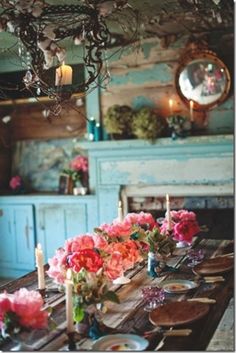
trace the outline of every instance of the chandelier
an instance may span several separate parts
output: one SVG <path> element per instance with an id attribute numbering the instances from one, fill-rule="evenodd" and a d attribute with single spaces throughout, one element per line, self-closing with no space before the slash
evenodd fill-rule
<path id="1" fill-rule="evenodd" d="M 109 83 L 110 77 L 108 62 L 110 49 L 114 47 L 112 55 L 126 45 L 132 43 L 137 39 L 138 21 L 138 14 L 126 0 L 74 0 L 73 4 L 57 5 L 52 5 L 43 0 L 0 0 L 2 11 L 0 15 L 0 32 L 9 32 L 16 38 L 15 47 L 21 62 L 26 71 L 23 80 L 25 88 L 29 90 L 34 97 L 38 98 L 42 93 L 50 98 L 54 103 L 52 113 L 59 116 L 63 104 L 68 101 L 73 93 L 84 95 L 100 85 L 104 87 Z M 66 59 L 66 49 L 69 39 L 69 45 L 75 46 L 82 46 L 82 59 L 85 69 L 85 78 L 82 83 L 72 84 L 72 69 L 69 65 L 65 65 Z M 47 82 L 47 70 L 54 66 L 56 70 L 55 84 Z"/>

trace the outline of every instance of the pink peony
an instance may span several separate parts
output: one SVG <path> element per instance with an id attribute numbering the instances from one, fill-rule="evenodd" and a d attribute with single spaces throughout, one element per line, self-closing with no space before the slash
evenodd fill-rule
<path id="1" fill-rule="evenodd" d="M 123 220 L 132 225 L 138 225 L 142 227 L 143 226 L 148 229 L 151 230 L 155 227 L 159 227 L 157 223 L 151 214 L 146 212 L 141 212 L 139 213 L 128 213 L 125 218 L 125 219 Z"/>
<path id="2" fill-rule="evenodd" d="M 9 184 L 11 188 L 12 189 L 14 190 L 22 186 L 22 181 L 21 177 L 17 175 L 17 176 L 12 177 Z"/>
<path id="3" fill-rule="evenodd" d="M 125 237 L 129 237 L 130 234 L 132 230 L 132 225 L 129 223 L 125 221 L 121 222 L 117 220 L 114 220 L 112 224 L 103 224 L 98 228 L 100 229 L 106 233 L 109 237 L 114 238 Z"/>
<path id="4" fill-rule="evenodd" d="M 95 272 L 97 272 L 103 265 L 103 260 L 101 256 L 95 251 L 91 249 L 85 249 L 74 253 L 73 254 L 68 256 L 68 261 L 69 265 L 72 269 L 74 272 L 78 272 L 83 268 L 88 271 Z"/>
<path id="5" fill-rule="evenodd" d="M 10 311 L 11 307 L 11 302 L 10 298 L 11 295 L 5 292 L 0 294 L 0 329 L 4 328 L 3 327 L 4 316 L 6 312 Z"/>
<path id="6" fill-rule="evenodd" d="M 93 236 L 89 234 L 84 234 L 86 235 L 79 235 L 71 239 L 66 240 L 65 244 L 65 248 L 66 252 L 70 253 L 72 252 L 76 252 L 80 250 L 87 249 L 93 249 L 94 247 L 94 243 Z"/>
<path id="7" fill-rule="evenodd" d="M 66 271 L 68 267 L 67 262 L 67 254 L 63 248 L 59 248 L 54 256 L 54 257 L 48 260 L 49 265 L 49 269 L 47 272 L 48 276 L 54 279 L 56 283 L 61 284 L 63 284 L 65 280 L 66 275 Z"/>
<path id="8" fill-rule="evenodd" d="M 105 250 L 108 244 L 108 243 L 104 237 L 101 235 L 96 234 L 92 235 L 92 236 L 94 243 L 94 247 L 100 250 Z"/>
<path id="9" fill-rule="evenodd" d="M 44 304 L 43 300 L 39 292 L 35 291 L 29 291 L 25 288 L 22 288 L 14 293 L 14 299 L 12 303 L 12 309 L 19 317 L 20 324 L 25 327 L 31 328 L 38 329 L 46 328 L 48 324 L 48 317 L 49 313 L 47 311 L 43 311 L 42 308 Z"/>
<path id="10" fill-rule="evenodd" d="M 114 251 L 106 262 L 104 268 L 104 272 L 108 279 L 113 280 L 123 275 L 123 261 L 121 253 L 119 252 Z"/>
<path id="11" fill-rule="evenodd" d="M 84 156 L 79 156 L 81 155 L 77 156 L 71 161 L 70 166 L 73 170 L 77 171 L 86 172 L 88 171 L 88 158 Z"/>
<path id="12" fill-rule="evenodd" d="M 185 241 L 191 244 L 193 236 L 195 236 L 199 231 L 200 233 L 200 228 L 197 222 L 195 221 L 181 221 L 174 226 L 174 237 L 176 240 L 183 241 Z"/>
<path id="13" fill-rule="evenodd" d="M 30 291 L 25 288 L 22 288 L 13 294 L 4 293 L 0 295 L 0 327 L 3 327 L 4 315 L 8 312 L 14 312 L 18 317 L 20 325 L 25 328 L 40 329 L 46 328 L 48 325 L 48 320 L 49 314 L 47 311 L 43 311 L 42 308 L 44 304 L 43 300 L 39 292 L 35 291 Z"/>
<path id="14" fill-rule="evenodd" d="M 133 240 L 126 240 L 128 241 L 120 242 L 114 242 L 108 245 L 107 249 L 106 250 L 108 253 L 113 254 L 114 252 L 118 252 L 122 255 L 123 269 L 126 270 L 133 267 L 135 263 L 142 261 L 142 257 L 141 256 L 137 245 L 135 241 Z"/>

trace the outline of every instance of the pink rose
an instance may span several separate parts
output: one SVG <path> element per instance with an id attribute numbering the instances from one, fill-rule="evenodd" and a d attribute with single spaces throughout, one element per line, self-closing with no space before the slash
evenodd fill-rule
<path id="1" fill-rule="evenodd" d="M 15 176 L 13 177 L 12 177 L 9 184 L 11 188 L 12 189 L 14 190 L 20 187 L 21 187 L 22 183 L 22 180 L 20 176 Z"/>
<path id="2" fill-rule="evenodd" d="M 88 170 L 88 158 L 84 156 L 77 156 L 71 161 L 70 166 L 71 168 L 76 171 L 87 172 Z"/>

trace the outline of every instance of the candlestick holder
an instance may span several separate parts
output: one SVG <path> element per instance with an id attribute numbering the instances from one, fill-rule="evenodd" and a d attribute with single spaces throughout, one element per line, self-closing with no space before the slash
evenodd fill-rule
<path id="1" fill-rule="evenodd" d="M 71 332 L 67 333 L 68 337 L 68 351 L 75 351 L 76 349 L 75 334 L 75 332 Z"/>
<path id="2" fill-rule="evenodd" d="M 37 290 L 41 296 L 45 303 L 45 298 L 49 297 L 48 296 L 46 290 L 46 288 L 40 289 L 38 288 Z"/>

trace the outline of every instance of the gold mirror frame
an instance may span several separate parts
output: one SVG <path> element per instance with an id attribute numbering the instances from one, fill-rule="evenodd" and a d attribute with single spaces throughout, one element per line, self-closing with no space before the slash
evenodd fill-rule
<path id="1" fill-rule="evenodd" d="M 207 110 L 219 105 L 226 99 L 229 93 L 231 82 L 230 74 L 228 69 L 224 63 L 220 60 L 214 52 L 206 49 L 191 49 L 186 52 L 181 59 L 179 67 L 177 69 L 175 79 L 176 88 L 179 95 L 183 102 L 189 107 L 191 99 L 193 102 L 193 109 L 198 110 Z M 194 86 L 193 81 L 193 75 L 191 75 L 192 82 L 190 79 L 190 72 L 196 73 L 194 70 L 198 71 L 202 71 L 202 75 L 198 80 L 198 85 Z M 210 87 L 215 87 L 215 93 L 212 89 L 209 90 Z M 207 68 L 211 68 L 211 76 L 210 73 L 210 69 Z"/>

